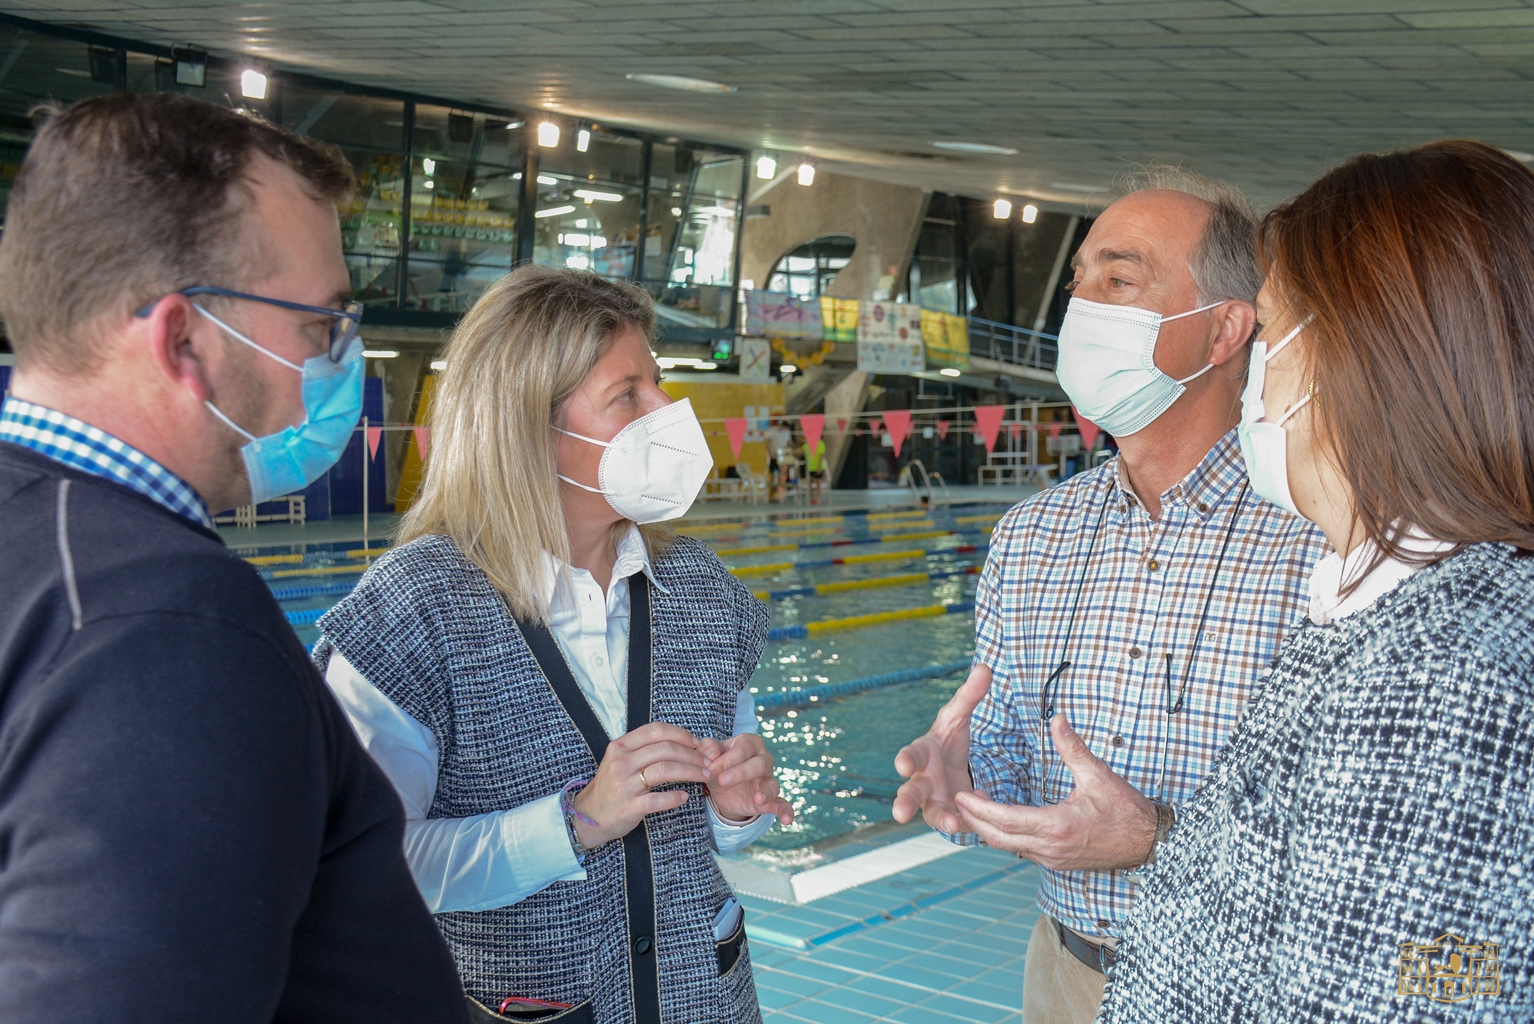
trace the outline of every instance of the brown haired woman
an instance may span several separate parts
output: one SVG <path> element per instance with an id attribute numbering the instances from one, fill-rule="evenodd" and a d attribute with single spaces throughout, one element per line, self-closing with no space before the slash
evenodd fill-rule
<path id="1" fill-rule="evenodd" d="M 1318 523 L 1337 550 L 1314 570 L 1310 619 L 1286 640 L 1271 675 L 1215 771 L 1161 846 L 1124 935 L 1100 1022 L 1446 1020 L 1446 1002 L 1466 1001 L 1453 1019 L 1534 1019 L 1534 658 L 1534 361 L 1534 175 L 1497 149 L 1469 141 L 1446 141 L 1394 154 L 1357 156 L 1269 215 L 1262 236 L 1268 279 L 1257 304 L 1263 337 L 1254 346 L 1240 434 L 1254 490 Z"/>

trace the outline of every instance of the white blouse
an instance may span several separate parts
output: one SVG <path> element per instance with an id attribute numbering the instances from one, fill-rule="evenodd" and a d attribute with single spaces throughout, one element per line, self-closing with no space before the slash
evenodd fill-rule
<path id="1" fill-rule="evenodd" d="M 433 732 L 373 687 L 340 653 L 332 653 L 325 679 L 352 723 L 362 743 L 391 780 L 404 806 L 406 821 L 404 845 L 408 863 L 429 909 L 434 913 L 487 910 L 512 905 L 557 881 L 581 880 L 587 877 L 572 849 L 556 792 L 511 809 L 462 818 L 428 818 L 437 782 L 438 749 Z M 557 565 L 549 558 L 550 628 L 577 681 L 611 738 L 625 733 L 630 599 L 627 576 L 643 570 L 658 590 L 641 534 L 632 526 L 619 545 L 611 586 L 606 594 L 587 570 L 569 567 L 567 587 L 558 586 Z M 706 808 L 717 848 L 724 854 L 744 848 L 770 829 L 775 817 L 764 814 L 749 822 L 735 823 L 719 818 L 710 802 Z M 744 689 L 737 702 L 733 734 L 755 733 L 758 729 L 754 700 Z"/>
<path id="2" fill-rule="evenodd" d="M 1345 558 L 1335 551 L 1317 563 L 1311 574 L 1308 618 L 1317 625 L 1325 625 L 1368 608 L 1422 568 L 1388 557 L 1358 583 L 1357 588 L 1344 599 L 1338 593 L 1378 551 L 1377 545 L 1365 539 Z M 1455 545 L 1438 541 L 1416 534 L 1410 534 L 1400 540 L 1402 545 L 1410 553 L 1433 554 L 1449 550 Z"/>

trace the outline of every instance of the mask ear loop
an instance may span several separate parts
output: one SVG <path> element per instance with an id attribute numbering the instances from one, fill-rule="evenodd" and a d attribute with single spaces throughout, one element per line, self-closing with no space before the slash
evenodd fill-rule
<path id="1" fill-rule="evenodd" d="M 578 434 L 552 425 L 553 430 L 571 437 L 606 448 L 611 448 L 612 444 Z M 556 472 L 557 479 L 592 493 L 604 495 L 608 494 L 599 487 L 592 487 Z"/>
<path id="2" fill-rule="evenodd" d="M 1222 299 L 1183 313 L 1167 317 L 1163 317 L 1160 322 L 1162 324 L 1200 313 L 1216 307 L 1229 300 Z M 1195 373 L 1187 377 L 1174 381 L 1179 386 L 1187 384 L 1213 369 L 1214 364 L 1210 363 Z"/>

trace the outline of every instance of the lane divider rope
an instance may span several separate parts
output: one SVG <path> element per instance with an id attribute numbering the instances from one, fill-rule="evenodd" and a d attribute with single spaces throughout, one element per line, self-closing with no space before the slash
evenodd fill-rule
<path id="1" fill-rule="evenodd" d="M 958 576 L 978 574 L 982 569 L 977 564 L 944 571 L 902 574 L 858 580 L 836 582 L 774 590 L 755 592 L 754 596 L 761 600 L 780 600 L 794 597 L 826 595 L 858 590 L 911 585 Z"/>
<path id="2" fill-rule="evenodd" d="M 972 612 L 976 602 L 969 600 L 951 603 L 881 612 L 835 619 L 822 620 L 769 629 L 767 636 L 768 642 L 791 639 L 799 639 L 827 632 L 860 628 L 898 621 Z"/>

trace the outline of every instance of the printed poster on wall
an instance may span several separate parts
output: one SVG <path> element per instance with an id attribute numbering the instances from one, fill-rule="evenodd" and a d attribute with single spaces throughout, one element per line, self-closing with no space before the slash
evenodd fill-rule
<path id="1" fill-rule="evenodd" d="M 740 338 L 738 348 L 740 363 L 739 376 L 743 382 L 770 382 L 775 380 L 772 365 L 772 352 L 770 343 L 766 338 L 750 337 Z"/>
<path id="2" fill-rule="evenodd" d="M 858 369 L 865 372 L 884 373 L 913 373 L 925 370 L 925 358 L 920 329 L 920 309 L 917 305 L 886 302 L 863 302 L 861 306 L 858 327 Z"/>
<path id="3" fill-rule="evenodd" d="M 921 314 L 921 333 L 929 366 L 965 369 L 969 368 L 969 344 L 967 319 L 953 314 L 924 310 Z"/>
<path id="4" fill-rule="evenodd" d="M 753 290 L 745 292 L 746 314 L 744 333 L 786 339 L 823 339 L 821 305 L 818 299 L 803 301 L 786 294 Z"/>

